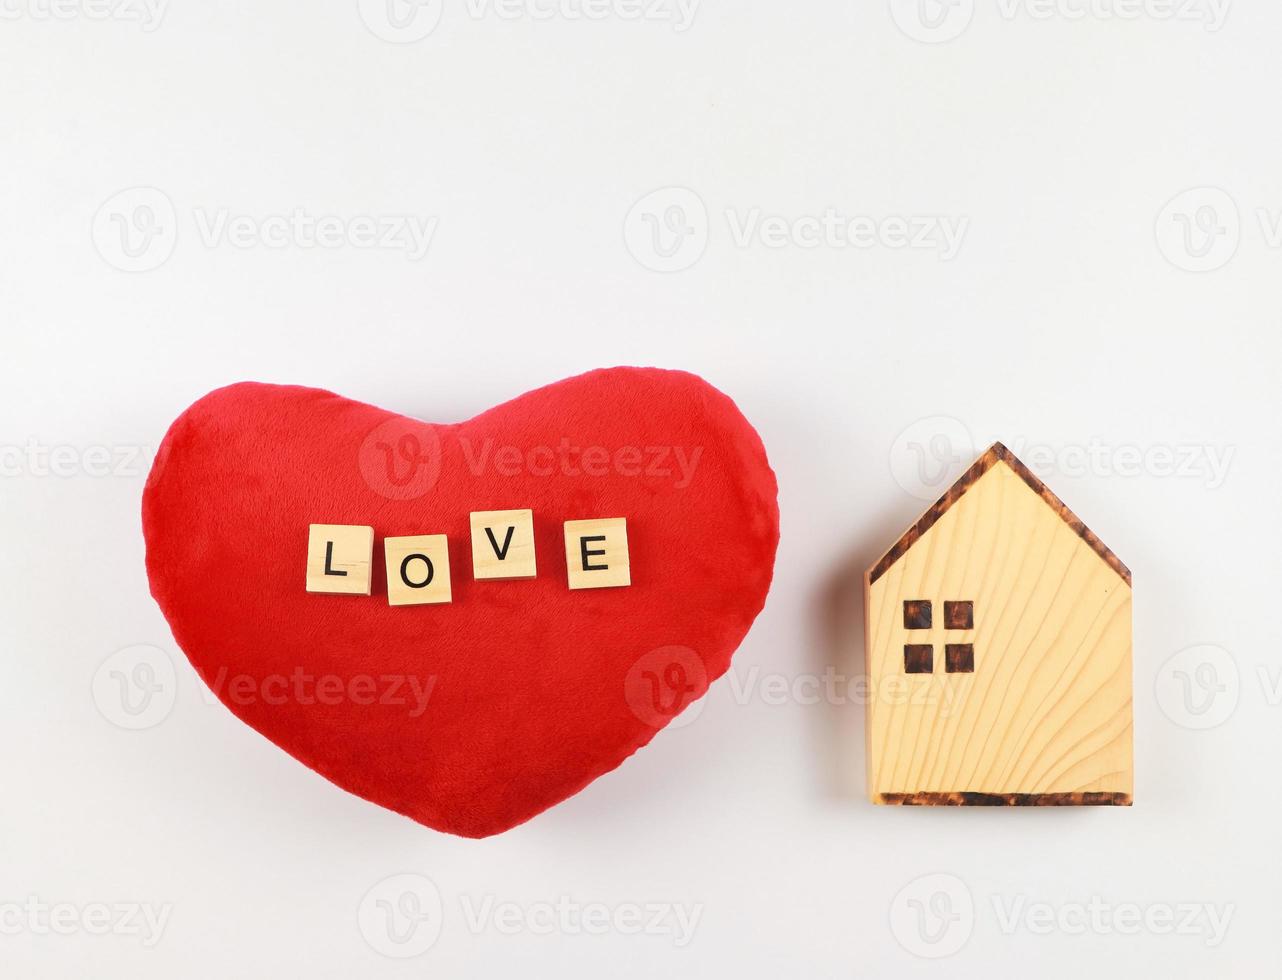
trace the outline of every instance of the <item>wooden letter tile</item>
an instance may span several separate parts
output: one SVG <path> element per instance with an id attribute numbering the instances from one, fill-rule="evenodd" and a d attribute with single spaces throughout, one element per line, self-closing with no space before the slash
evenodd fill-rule
<path id="1" fill-rule="evenodd" d="M 389 606 L 448 603 L 452 601 L 447 535 L 422 535 L 386 538 L 384 542 L 387 576 Z"/>
<path id="2" fill-rule="evenodd" d="M 374 532 L 372 527 L 359 526 L 311 524 L 309 528 L 308 549 L 306 572 L 306 591 L 312 593 L 369 595 L 371 590 L 371 568 Z"/>
<path id="3" fill-rule="evenodd" d="M 472 556 L 475 579 L 508 579 L 531 578 L 536 576 L 536 563 L 533 518 L 532 510 L 525 510 L 474 512 L 470 514 Z"/>
<path id="4" fill-rule="evenodd" d="M 579 589 L 628 586 L 631 582 L 625 518 L 611 518 L 592 520 L 566 521 L 564 527 L 569 589 Z"/>

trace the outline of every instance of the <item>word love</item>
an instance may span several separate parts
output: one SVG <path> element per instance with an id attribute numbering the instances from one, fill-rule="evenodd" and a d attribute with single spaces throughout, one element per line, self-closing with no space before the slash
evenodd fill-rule
<path id="1" fill-rule="evenodd" d="M 309 528 L 305 591 L 312 593 L 371 595 L 374 529 L 366 526 L 312 524 Z M 448 536 L 442 534 L 384 538 L 389 604 L 393 606 L 448 603 L 452 601 Z M 537 574 L 532 510 L 471 512 L 470 521 L 473 574 L 477 580 L 534 578 Z M 568 587 L 574 589 L 631 586 L 625 518 L 565 521 L 564 530 Z"/>

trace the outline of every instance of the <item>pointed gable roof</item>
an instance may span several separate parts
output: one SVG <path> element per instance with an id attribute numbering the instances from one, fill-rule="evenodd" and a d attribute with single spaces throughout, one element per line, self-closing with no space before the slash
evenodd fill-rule
<path id="1" fill-rule="evenodd" d="M 1031 470 L 1001 443 L 997 442 L 975 461 L 971 466 L 882 557 L 867 575 L 869 585 L 875 582 L 900 559 L 980 478 L 999 462 L 1004 463 L 1030 487 L 1103 560 L 1129 585 L 1133 583 L 1130 570 Z"/>

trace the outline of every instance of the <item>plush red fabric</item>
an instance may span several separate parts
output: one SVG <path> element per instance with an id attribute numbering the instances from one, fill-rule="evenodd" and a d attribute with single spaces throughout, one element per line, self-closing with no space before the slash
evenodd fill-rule
<path id="1" fill-rule="evenodd" d="M 321 390 L 247 383 L 220 389 L 199 400 L 171 425 L 144 493 L 143 518 L 150 586 L 179 644 L 203 679 L 236 715 L 304 763 L 346 790 L 440 830 L 471 837 L 490 836 L 523 822 L 616 767 L 723 673 L 766 598 L 778 539 L 777 485 L 758 436 L 730 399 L 692 374 L 655 369 L 620 368 L 596 371 L 530 392 L 461 424 L 432 426 Z M 311 595 L 304 590 L 308 525 L 313 523 L 371 525 L 375 530 L 373 595 Z M 447 533 L 454 600 L 449 605 L 388 606 L 383 558 L 384 536 Z M 472 575 L 469 512 L 523 508 L 534 511 L 538 575 L 534 579 L 476 581 Z M 569 590 L 562 522 L 597 517 L 626 517 L 632 577 L 631 587 Z"/>

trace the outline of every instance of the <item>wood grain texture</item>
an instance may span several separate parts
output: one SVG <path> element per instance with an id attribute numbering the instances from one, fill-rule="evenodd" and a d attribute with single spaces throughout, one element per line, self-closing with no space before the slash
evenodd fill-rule
<path id="1" fill-rule="evenodd" d="M 999 442 L 978 458 L 972 465 L 883 556 L 869 573 L 870 580 L 875 582 L 945 513 L 985 474 L 998 462 L 1004 462 L 1036 493 L 1107 563 L 1130 585 L 1133 579 L 1129 568 L 1018 458 Z"/>
<path id="2" fill-rule="evenodd" d="M 865 577 L 867 649 L 870 692 L 867 721 L 869 796 L 876 803 L 923 805 L 1127 805 L 1133 793 L 1132 750 L 1131 574 L 1039 480 L 1035 485 L 1004 447 L 994 447 L 983 470 L 972 469 L 926 516 Z M 973 629 L 956 629 L 940 615 L 930 630 L 904 628 L 904 601 L 972 602 Z M 934 644 L 934 673 L 904 673 L 905 644 Z M 944 652 L 948 644 L 973 644 L 973 673 L 946 673 Z"/>

